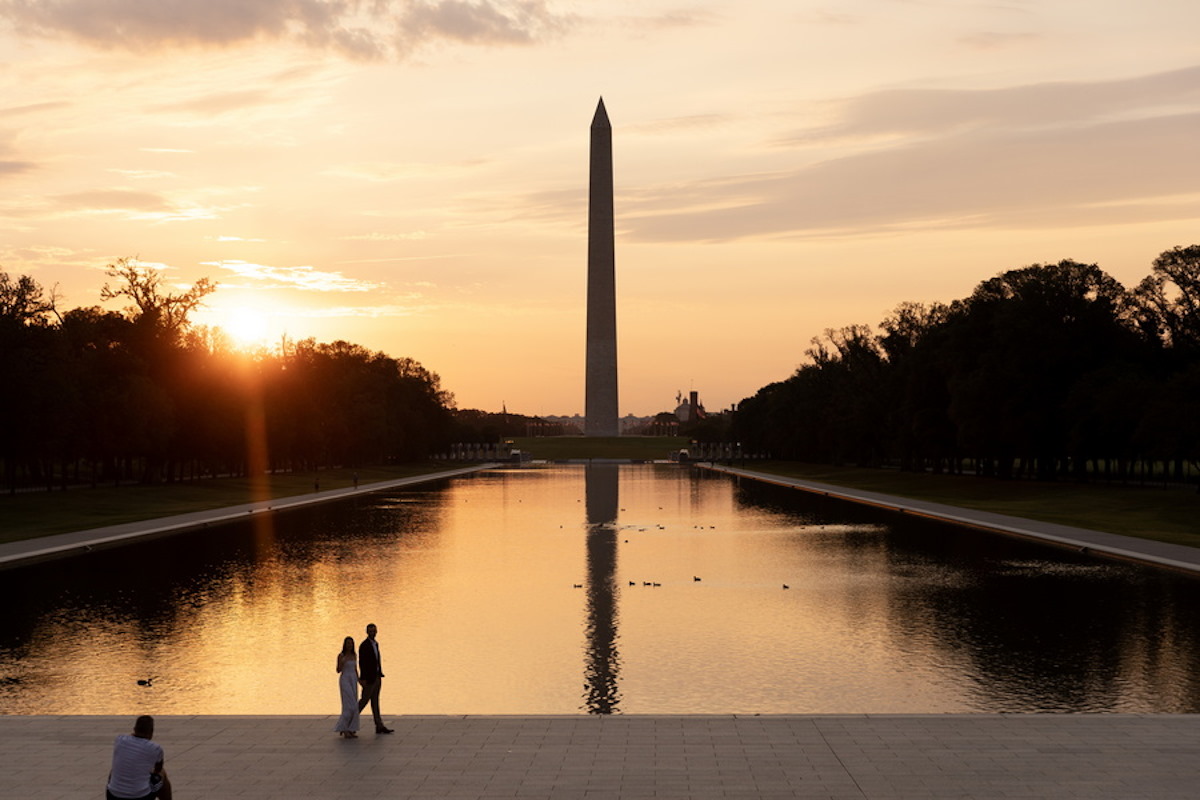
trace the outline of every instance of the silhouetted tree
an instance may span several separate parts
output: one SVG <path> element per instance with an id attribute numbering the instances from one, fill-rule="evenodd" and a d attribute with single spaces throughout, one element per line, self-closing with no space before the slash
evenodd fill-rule
<path id="1" fill-rule="evenodd" d="M 1184 248 L 1177 247 L 1163 253 L 1154 261 L 1151 274 L 1141 282 L 1134 292 L 1135 315 L 1143 330 L 1162 341 L 1166 347 L 1188 356 L 1194 356 L 1200 352 L 1200 244 Z"/>
<path id="2" fill-rule="evenodd" d="M 133 304 L 125 309 L 126 316 L 137 326 L 151 331 L 174 342 L 187 330 L 190 314 L 203 304 L 203 299 L 216 290 L 216 285 L 207 278 L 200 279 L 188 290 L 181 294 L 164 293 L 161 289 L 162 275 L 159 271 L 144 267 L 131 258 L 121 258 L 106 268 L 105 275 L 120 281 L 114 287 L 106 283 L 101 290 L 101 298 L 107 300 L 127 297 Z"/>
<path id="3" fill-rule="evenodd" d="M 782 457 L 822 462 L 895 463 L 905 469 L 961 470 L 966 461 L 984 475 L 1035 477 L 1046 481 L 1064 475 L 1128 479 L 1139 464 L 1142 474 L 1154 474 L 1156 462 L 1178 480 L 1187 477 L 1186 463 L 1200 464 L 1200 373 L 1200 245 L 1164 252 L 1154 263 L 1152 274 L 1131 293 L 1097 266 L 1068 260 L 1007 271 L 979 284 L 970 296 L 947 305 L 900 304 L 880 325 L 878 335 L 859 325 L 828 331 L 806 351 L 807 359 L 788 380 L 768 385 L 740 404 L 732 430 L 748 447 Z"/>
<path id="4" fill-rule="evenodd" d="M 453 396 L 441 388 L 438 376 L 410 358 L 395 358 L 349 343 L 285 342 L 278 353 L 234 353 L 218 333 L 191 325 L 190 315 L 216 287 L 204 278 L 182 293 L 164 292 L 161 274 L 123 258 L 109 267 L 103 298 L 131 301 L 121 312 L 79 307 L 59 316 L 53 300 L 32 278 L 0 275 L 0 415 L 7 427 L 0 441 L 0 464 L 9 487 L 68 481 L 177 480 L 198 475 L 369 463 L 422 458 L 447 442 Z"/>
<path id="5" fill-rule="evenodd" d="M 1085 375 L 1131 353 L 1134 337 L 1121 321 L 1125 289 L 1096 266 L 1064 261 L 1053 265 L 1037 265 L 1007 272 L 982 283 L 968 299 L 953 304 L 949 317 L 950 415 L 958 428 L 963 450 L 979 457 L 991 453 L 999 475 L 1007 475 L 1018 456 L 1024 468 L 1033 468 L 1040 479 L 1054 478 L 1060 460 L 1068 456 L 1066 402 L 1075 384 Z"/>
<path id="6" fill-rule="evenodd" d="M 949 417 L 949 393 L 947 385 L 947 365 L 942 356 L 946 323 L 950 312 L 949 307 L 938 303 L 928 306 L 918 303 L 902 303 L 880 325 L 882 332 L 879 343 L 889 368 L 890 411 L 888 425 L 891 432 L 891 449 L 903 469 L 923 471 L 927 466 L 937 473 L 946 470 L 957 471 L 959 467 L 956 427 Z"/>
<path id="7" fill-rule="evenodd" d="M 57 358 L 55 337 L 49 323 L 54 304 L 37 281 L 28 276 L 11 277 L 0 270 L 0 418 L 4 433 L 0 438 L 0 457 L 4 462 L 5 479 L 11 488 L 15 486 L 18 468 L 24 468 L 35 481 L 42 481 L 50 462 L 60 449 L 60 431 L 55 427 L 62 412 L 63 400 L 58 394 L 64 388 Z"/>
<path id="8" fill-rule="evenodd" d="M 55 310 L 54 296 L 47 296 L 42 286 L 30 276 L 19 276 L 14 280 L 6 272 L 0 271 L 0 325 L 9 325 L 22 326 L 47 324 L 50 316 Z"/>

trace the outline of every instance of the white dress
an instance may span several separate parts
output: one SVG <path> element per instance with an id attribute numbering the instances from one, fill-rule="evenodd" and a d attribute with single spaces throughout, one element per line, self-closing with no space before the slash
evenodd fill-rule
<path id="1" fill-rule="evenodd" d="M 341 714 L 334 728 L 335 732 L 356 732 L 359 728 L 358 689 L 358 680 L 357 661 L 353 658 L 348 658 L 343 663 L 342 671 L 339 676 L 339 685 L 341 700 Z"/>

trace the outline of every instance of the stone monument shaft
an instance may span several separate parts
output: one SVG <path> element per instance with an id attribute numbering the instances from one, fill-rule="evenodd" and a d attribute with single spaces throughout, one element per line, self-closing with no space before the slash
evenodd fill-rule
<path id="1" fill-rule="evenodd" d="M 612 129 L 601 97 L 591 124 L 589 189 L 585 415 L 585 436 L 618 436 L 618 402 L 613 185 Z"/>

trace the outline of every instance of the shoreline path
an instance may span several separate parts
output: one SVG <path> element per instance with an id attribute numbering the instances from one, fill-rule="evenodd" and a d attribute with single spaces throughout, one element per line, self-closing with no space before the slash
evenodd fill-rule
<path id="1" fill-rule="evenodd" d="M 1196 797 L 1200 778 L 1200 714 L 947 714 L 943 715 L 399 716 L 391 721 L 397 735 L 343 740 L 330 733 L 335 716 L 157 716 L 156 738 L 166 749 L 168 770 L 179 796 L 289 800 L 296 798 L 430 798 L 568 800 L 591 798 L 808 798 L 892 800 L 902 798 L 1078 798 L 1128 800 Z M 101 796 L 114 737 L 132 726 L 131 716 L 6 716 L 0 711 L 0 796 L 56 799 Z M 1200 550 L 720 467 L 728 473 L 987 530 L 1035 538 L 1191 572 L 1200 571 Z M 179 531 L 362 492 L 465 474 L 485 466 L 170 518 L 11 543 L 0 547 L 0 568 Z"/>
<path id="2" fill-rule="evenodd" d="M 1200 575 L 1200 548 L 1167 543 L 943 504 L 917 500 L 751 470 L 715 465 L 701 465 L 712 471 L 782 486 L 896 512 L 1002 534 L 1038 540 L 1051 544 L 1077 550 L 1085 549 L 1095 554 L 1143 563 Z"/>

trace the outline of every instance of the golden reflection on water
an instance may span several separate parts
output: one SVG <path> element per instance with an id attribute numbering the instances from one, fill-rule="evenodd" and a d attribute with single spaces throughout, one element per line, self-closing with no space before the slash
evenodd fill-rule
<path id="1" fill-rule="evenodd" d="M 383 713 L 847 713 L 1068 710 L 1198 711 L 1196 583 L 1122 566 L 1062 558 L 1039 548 L 800 497 L 676 467 L 595 465 L 501 470 L 414 490 L 361 495 L 350 502 L 249 521 L 237 529 L 208 531 L 6 574 L 0 597 L 12 612 L 0 627 L 0 711 L 5 713 L 330 714 L 339 710 L 335 656 L 345 635 L 361 640 L 366 623 L 377 624 L 384 665 Z"/>

